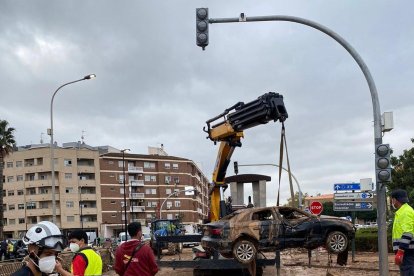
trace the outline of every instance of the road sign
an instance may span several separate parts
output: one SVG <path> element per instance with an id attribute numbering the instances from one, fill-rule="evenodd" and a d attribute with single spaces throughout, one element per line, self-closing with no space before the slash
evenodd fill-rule
<path id="1" fill-rule="evenodd" d="M 337 183 L 339 184 L 334 184 L 334 190 L 337 191 L 343 191 L 356 190 L 360 190 L 360 183 Z"/>
<path id="2" fill-rule="evenodd" d="M 363 178 L 365 179 L 360 179 L 360 187 L 361 191 L 370 191 L 374 190 L 374 185 L 371 178 Z"/>
<path id="3" fill-rule="evenodd" d="M 323 210 L 323 206 L 320 202 L 316 201 L 313 201 L 310 205 L 310 207 L 309 208 L 311 213 L 315 215 L 319 215 L 321 214 Z"/>
<path id="4" fill-rule="evenodd" d="M 372 199 L 374 198 L 374 194 L 371 192 L 358 192 L 354 193 L 350 192 L 345 192 L 343 193 L 334 193 L 334 199 L 337 200 L 344 200 L 359 199 L 363 199 L 367 200 Z"/>
<path id="5" fill-rule="evenodd" d="M 373 203 L 371 202 L 349 202 L 335 201 L 334 204 L 334 211 L 372 211 L 373 209 Z"/>

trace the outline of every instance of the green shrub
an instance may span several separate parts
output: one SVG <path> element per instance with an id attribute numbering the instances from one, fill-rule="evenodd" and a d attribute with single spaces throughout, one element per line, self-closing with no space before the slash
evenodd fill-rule
<path id="1" fill-rule="evenodd" d="M 355 247 L 356 251 L 368 251 L 377 252 L 378 250 L 378 228 L 374 227 L 370 228 L 363 228 L 359 229 L 356 231 L 355 242 Z M 387 237 L 388 251 L 392 253 L 392 246 L 391 231 L 387 231 Z"/>

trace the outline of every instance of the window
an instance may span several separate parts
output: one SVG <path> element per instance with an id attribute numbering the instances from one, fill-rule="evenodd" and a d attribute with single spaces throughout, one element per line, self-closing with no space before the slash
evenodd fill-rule
<path id="1" fill-rule="evenodd" d="M 67 216 L 67 222 L 74 222 L 74 216 Z"/>
<path id="2" fill-rule="evenodd" d="M 8 196 L 14 196 L 14 190 L 9 190 L 8 192 Z"/>
<path id="3" fill-rule="evenodd" d="M 175 184 L 179 184 L 180 182 L 178 175 L 177 177 L 174 177 L 174 182 Z"/>
<path id="4" fill-rule="evenodd" d="M 26 174 L 26 180 L 29 181 L 34 181 L 35 179 L 35 174 L 33 173 L 30 173 Z"/>
<path id="5" fill-rule="evenodd" d="M 18 204 L 18 210 L 24 210 L 24 204 Z"/>
<path id="6" fill-rule="evenodd" d="M 26 204 L 26 208 L 29 210 L 34 209 L 36 209 L 36 203 L 34 202 L 27 202 Z"/>
<path id="7" fill-rule="evenodd" d="M 47 179 L 47 175 L 45 174 L 39 174 L 39 179 L 42 180 L 46 180 Z"/>
<path id="8" fill-rule="evenodd" d="M 178 168 L 178 164 L 173 164 L 173 169 L 177 170 Z"/>
<path id="9" fill-rule="evenodd" d="M 15 210 L 15 205 L 13 204 L 9 204 L 8 209 L 9 207 L 9 211 L 14 210 Z"/>
<path id="10" fill-rule="evenodd" d="M 174 204 L 174 206 L 179 208 L 180 207 L 181 207 L 180 201 L 175 201 Z"/>
<path id="11" fill-rule="evenodd" d="M 172 220 L 173 218 L 173 214 L 167 214 L 167 219 Z"/>
<path id="12" fill-rule="evenodd" d="M 152 181 L 150 182 L 156 182 L 156 176 L 154 175 L 145 175 L 144 177 L 144 181 L 148 182 Z"/>
<path id="13" fill-rule="evenodd" d="M 72 160 L 70 159 L 65 159 L 64 162 L 64 166 L 71 167 L 72 165 Z"/>
<path id="14" fill-rule="evenodd" d="M 169 209 L 172 207 L 172 202 L 171 201 L 167 201 L 166 204 L 166 208 Z"/>
<path id="15" fill-rule="evenodd" d="M 144 162 L 144 168 L 151 169 L 155 169 L 155 163 L 153 162 Z"/>
<path id="16" fill-rule="evenodd" d="M 118 161 L 118 166 L 119 168 L 123 168 L 124 167 L 122 159 L 121 161 Z"/>
<path id="17" fill-rule="evenodd" d="M 168 184 L 171 182 L 171 176 L 165 176 L 165 183 Z"/>
<path id="18" fill-rule="evenodd" d="M 72 201 L 66 201 L 66 207 L 69 208 L 73 208 L 74 206 L 74 202 Z"/>
<path id="19" fill-rule="evenodd" d="M 110 160 L 108 162 L 109 165 L 113 165 L 114 163 L 114 161 Z"/>
<path id="20" fill-rule="evenodd" d="M 170 163 L 165 163 L 164 165 L 165 169 L 170 169 L 171 165 L 170 167 Z"/>
<path id="21" fill-rule="evenodd" d="M 156 189 L 151 189 L 151 194 L 155 194 L 154 195 L 156 194 Z"/>
<path id="22" fill-rule="evenodd" d="M 40 187 L 39 190 L 39 194 L 47 194 L 48 193 L 48 189 L 45 187 Z"/>
<path id="23" fill-rule="evenodd" d="M 146 217 L 148 219 L 152 219 L 152 214 L 147 214 Z"/>
<path id="24" fill-rule="evenodd" d="M 151 194 L 151 189 L 145 189 L 145 194 Z"/>
<path id="25" fill-rule="evenodd" d="M 110 204 L 116 204 L 116 201 L 111 201 Z"/>
<path id="26" fill-rule="evenodd" d="M 171 194 L 171 189 L 166 189 L 166 193 L 167 195 Z"/>
<path id="27" fill-rule="evenodd" d="M 68 193 L 73 193 L 74 190 L 73 187 L 66 187 L 65 191 L 68 195 Z"/>
<path id="28" fill-rule="evenodd" d="M 115 188 L 114 187 L 110 187 L 110 191 L 113 192 L 115 191 Z"/>
<path id="29" fill-rule="evenodd" d="M 16 161 L 16 167 L 23 167 L 23 162 L 21 161 Z"/>
<path id="30" fill-rule="evenodd" d="M 13 168 L 13 162 L 7 162 L 7 168 Z"/>
<path id="31" fill-rule="evenodd" d="M 25 218 L 19 218 L 19 224 L 24 224 L 25 222 Z"/>
<path id="32" fill-rule="evenodd" d="M 157 202 L 155 201 L 150 203 L 153 205 L 150 207 L 157 207 Z"/>
<path id="33" fill-rule="evenodd" d="M 24 193 L 24 191 L 22 190 L 17 190 L 17 195 L 23 195 Z"/>
<path id="34" fill-rule="evenodd" d="M 17 175 L 17 181 L 23 181 L 23 175 Z"/>
<path id="35" fill-rule="evenodd" d="M 149 200 L 147 203 L 147 207 L 152 207 L 151 202 Z"/>
<path id="36" fill-rule="evenodd" d="M 9 223 L 10 225 L 14 225 L 15 223 L 15 219 L 9 219 Z"/>
<path id="37" fill-rule="evenodd" d="M 40 203 L 39 201 L 39 208 L 42 209 L 48 209 L 48 207 L 49 207 L 47 202 L 45 202 L 41 201 Z"/>
<path id="38" fill-rule="evenodd" d="M 28 194 L 31 195 L 36 195 L 36 188 L 28 188 L 27 191 Z"/>
<path id="39" fill-rule="evenodd" d="M 72 173 L 65 173 L 65 179 L 72 179 Z"/>
<path id="40" fill-rule="evenodd" d="M 13 182 L 14 181 L 14 177 L 12 176 L 8 176 L 7 178 L 7 182 Z"/>
<path id="41" fill-rule="evenodd" d="M 37 158 L 37 161 L 36 159 L 37 162 L 38 167 L 39 166 L 43 165 L 43 158 L 39 157 L 41 158 Z"/>

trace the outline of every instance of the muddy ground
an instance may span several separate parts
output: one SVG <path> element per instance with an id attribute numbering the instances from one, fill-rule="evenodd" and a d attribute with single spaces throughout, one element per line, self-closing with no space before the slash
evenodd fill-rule
<path id="1" fill-rule="evenodd" d="M 286 250 L 281 252 L 281 271 L 280 275 L 328 275 L 359 275 L 370 276 L 379 275 L 379 266 L 378 253 L 372 252 L 356 252 L 353 263 L 351 251 L 349 253 L 348 264 L 343 267 L 336 265 L 336 256 L 332 256 L 332 265 L 328 266 L 329 257 L 325 250 L 313 250 L 312 264 L 314 267 L 308 268 L 308 258 L 307 251 L 293 250 Z M 188 268 L 176 269 L 161 267 L 157 275 L 162 276 L 171 276 L 173 275 L 188 276 L 193 276 L 193 270 Z M 191 248 L 185 248 L 182 254 L 171 256 L 163 256 L 161 260 L 191 260 L 192 256 L 192 252 Z M 389 276 L 399 275 L 398 267 L 394 263 L 394 258 L 393 254 L 389 254 Z M 264 275 L 276 275 L 276 268 L 274 266 L 264 268 Z M 103 275 L 113 276 L 117 274 L 113 271 L 109 271 Z M 265 253 L 267 258 L 274 258 L 274 253 Z M 235 275 L 241 275 L 238 273 L 227 273 L 226 276 Z"/>

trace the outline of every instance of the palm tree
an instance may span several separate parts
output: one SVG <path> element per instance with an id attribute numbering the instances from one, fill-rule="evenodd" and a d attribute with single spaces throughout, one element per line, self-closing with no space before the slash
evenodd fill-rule
<path id="1" fill-rule="evenodd" d="M 12 152 L 13 152 L 16 143 L 14 139 L 13 133 L 15 129 L 11 127 L 8 127 L 8 121 L 0 119 L 0 238 L 3 239 L 3 219 L 4 215 L 3 204 L 3 176 L 4 162 L 4 158 Z"/>

